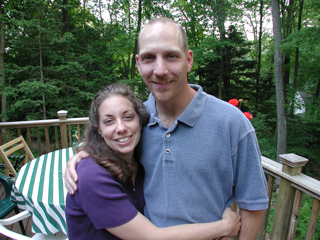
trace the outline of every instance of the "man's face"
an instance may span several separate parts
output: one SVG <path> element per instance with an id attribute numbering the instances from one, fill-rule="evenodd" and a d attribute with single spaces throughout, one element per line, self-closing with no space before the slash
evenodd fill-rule
<path id="1" fill-rule="evenodd" d="M 138 69 L 146 85 L 150 90 L 157 101 L 161 101 L 165 102 L 183 95 L 183 90 L 187 85 L 187 73 L 190 72 L 193 62 L 193 55 L 190 49 L 187 54 L 183 48 L 180 33 L 177 26 L 171 23 L 156 23 L 146 27 L 140 36 L 139 43 L 140 50 L 136 57 Z"/>

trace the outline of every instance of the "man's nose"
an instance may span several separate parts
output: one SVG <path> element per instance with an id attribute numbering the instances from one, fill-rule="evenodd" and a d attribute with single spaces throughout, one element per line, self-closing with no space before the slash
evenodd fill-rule
<path id="1" fill-rule="evenodd" d="M 154 74 L 161 77 L 167 74 L 168 70 L 167 67 L 167 63 L 163 60 L 165 59 L 159 58 L 158 58 L 155 63 L 154 72 Z"/>

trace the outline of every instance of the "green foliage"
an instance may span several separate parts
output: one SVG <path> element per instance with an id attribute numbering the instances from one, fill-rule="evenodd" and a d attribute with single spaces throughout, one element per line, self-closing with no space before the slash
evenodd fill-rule
<path id="1" fill-rule="evenodd" d="M 313 199 L 309 196 L 311 195 L 304 194 L 302 198 L 302 203 L 299 212 L 298 222 L 296 230 L 295 240 L 300 240 L 305 239 L 307 232 L 309 224 L 311 213 L 313 203 Z M 272 233 L 273 224 L 276 207 L 277 200 L 278 194 L 273 192 L 272 196 L 268 221 L 266 232 L 270 234 Z M 316 228 L 314 239 L 320 239 L 320 214 L 319 212 Z"/>
<path id="2" fill-rule="evenodd" d="M 313 201 L 309 195 L 304 195 L 303 200 L 302 206 L 299 213 L 298 223 L 297 225 L 295 239 L 299 240 L 301 239 L 305 239 L 307 232 L 310 219 Z M 319 213 L 314 239 L 320 239 L 320 215 Z"/>
<path id="3" fill-rule="evenodd" d="M 0 79 L 1 93 L 6 99 L 6 110 L 0 114 L 8 121 L 16 121 L 49 118 L 57 118 L 56 112 L 63 109 L 68 110 L 68 117 L 80 117 L 87 116 L 91 100 L 96 92 L 107 84 L 118 82 L 128 84 L 142 100 L 146 100 L 149 93 L 132 62 L 138 27 L 139 14 L 138 9 L 141 2 L 141 21 L 142 25 L 149 19 L 159 16 L 171 17 L 185 28 L 189 42 L 189 47 L 194 52 L 194 66 L 188 77 L 189 83 L 199 83 L 209 93 L 219 97 L 219 79 L 222 81 L 222 98 L 227 101 L 232 98 L 244 99 L 242 111 L 250 111 L 253 115 L 252 123 L 256 130 L 262 155 L 276 160 L 276 98 L 273 74 L 273 40 L 270 36 L 270 30 L 263 29 L 262 40 L 260 76 L 257 76 L 257 62 L 258 50 L 257 43 L 260 14 L 258 1 L 245 2 L 237 0 L 232 2 L 222 1 L 172 1 L 148 0 L 144 1 L 132 0 L 107 1 L 103 4 L 99 1 L 86 2 L 86 9 L 81 1 L 71 0 L 66 1 L 14 0 L 7 0 L 0 6 L 4 13 L 1 17 L 4 27 L 4 80 Z M 293 152 L 308 158 L 309 162 L 303 170 L 309 175 L 319 178 L 319 129 L 319 102 L 320 88 L 319 78 L 320 72 L 319 64 L 320 59 L 319 0 L 304 0 L 301 30 L 297 31 L 298 2 L 294 2 L 292 25 L 292 30 L 288 29 L 289 19 L 283 19 L 283 32 L 287 37 L 281 48 L 290 58 L 290 80 L 285 86 L 289 104 L 296 90 L 303 91 L 311 95 L 311 99 L 303 116 L 288 117 L 288 152 Z M 291 86 L 294 79 L 293 72 L 295 61 L 295 50 L 299 48 L 299 63 L 295 89 Z M 255 41 L 247 41 L 245 22 L 255 31 Z M 270 10 L 269 2 L 265 2 L 263 8 L 263 21 L 267 23 Z M 101 19 L 103 12 L 109 14 L 109 19 Z M 286 8 L 282 12 L 289 13 L 285 1 L 282 6 Z M 292 109 L 288 103 L 287 108 L 289 116 Z M 225 38 L 220 36 L 221 31 L 226 31 Z"/>
<path id="4" fill-rule="evenodd" d="M 320 37 L 320 27 L 306 27 L 298 31 L 293 32 L 285 41 L 281 48 L 287 53 L 293 53 L 299 47 L 300 62 L 299 60 L 299 80 L 296 87 L 300 90 L 305 88 L 306 84 L 310 87 L 312 86 L 314 87 L 308 90 L 312 93 L 316 92 L 315 88 L 318 81 L 319 81 L 320 69 L 318 66 L 320 59 L 320 45 L 319 41 Z"/>
<path id="5" fill-rule="evenodd" d="M 276 194 L 278 193 L 274 193 L 273 192 L 270 206 L 269 219 L 268 217 L 268 222 L 266 230 L 267 233 L 271 234 L 272 232 L 273 225 L 275 212 L 275 208 L 278 195 Z"/>
<path id="6" fill-rule="evenodd" d="M 203 86 L 208 93 L 218 96 L 219 86 L 219 77 L 221 58 L 220 51 L 223 51 L 223 58 L 225 58 L 225 62 L 223 68 L 223 99 L 228 100 L 237 96 L 241 96 L 241 98 L 248 99 L 253 98 L 254 80 L 253 82 L 254 72 L 254 67 L 255 63 L 253 60 L 246 58 L 246 54 L 250 51 L 250 44 L 244 40 L 243 35 L 236 30 L 235 26 L 231 25 L 228 31 L 226 41 L 222 42 L 214 38 L 209 38 L 204 41 L 203 42 L 195 53 L 195 59 L 198 59 L 196 73 L 199 77 L 198 83 Z"/>
<path id="7" fill-rule="evenodd" d="M 316 178 L 320 179 L 320 172 L 318 167 L 320 163 L 320 158 L 319 154 L 320 150 L 320 131 L 316 129 L 320 128 L 320 122 L 318 121 L 310 123 L 310 121 L 306 121 L 307 116 L 301 115 L 303 116 L 297 115 L 299 116 L 288 116 L 288 127 L 287 148 L 288 152 L 293 152 L 310 160 L 307 165 L 303 168 L 303 172 L 307 174 Z"/>
<path id="8" fill-rule="evenodd" d="M 122 56 L 133 48 L 123 42 L 129 42 L 123 29 L 117 24 L 109 24 L 100 29 L 100 22 L 88 11 L 87 20 L 92 24 L 85 27 L 77 23 L 74 19 L 83 20 L 77 4 L 73 5 L 74 9 L 69 12 L 69 32 L 62 32 L 61 13 L 55 12 L 63 7 L 54 1 L 51 6 L 48 2 L 32 6 L 31 1 L 27 1 L 23 6 L 18 6 L 10 15 L 10 24 L 13 29 L 21 29 L 21 34 L 12 38 L 8 37 L 5 67 L 5 76 L 7 82 L 3 92 L 7 98 L 7 111 L 3 114 L 11 121 L 20 120 L 41 119 L 45 115 L 50 118 L 56 118 L 56 111 L 67 108 L 69 117 L 78 117 L 87 115 L 92 96 L 103 86 L 116 82 L 124 76 L 128 76 L 129 68 L 117 74 L 119 54 L 119 49 L 123 49 Z M 128 48 L 121 48 L 124 44 Z"/>
<path id="9" fill-rule="evenodd" d="M 255 115 L 251 121 L 253 126 L 254 126 L 258 140 L 260 149 L 262 156 L 264 156 L 271 159 L 276 159 L 276 155 L 277 155 L 274 137 L 274 131 L 272 127 L 272 126 L 276 120 L 274 119 L 269 119 L 266 114 L 262 114 L 256 111 Z"/>

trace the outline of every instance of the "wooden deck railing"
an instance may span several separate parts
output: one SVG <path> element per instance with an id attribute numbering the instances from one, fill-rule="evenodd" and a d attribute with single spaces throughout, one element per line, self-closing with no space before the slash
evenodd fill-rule
<path id="1" fill-rule="evenodd" d="M 65 148 L 72 145 L 72 137 L 71 130 L 77 130 L 79 136 L 83 135 L 85 127 L 89 120 L 89 117 L 77 118 L 66 118 L 67 112 L 63 110 L 57 112 L 59 119 L 40 120 L 30 121 L 8 122 L 0 122 L 0 145 L 1 145 L 21 135 L 23 135 L 32 151 L 36 151 L 35 156 L 47 153 L 60 148 Z"/>
<path id="2" fill-rule="evenodd" d="M 315 235 L 319 214 L 320 188 L 320 181 L 319 181 L 301 173 L 302 167 L 307 163 L 308 159 L 299 156 L 295 154 L 282 154 L 284 155 L 279 155 L 280 163 L 264 157 L 262 157 L 262 163 L 264 170 L 268 176 L 268 185 L 269 207 L 264 213 L 263 220 L 260 231 L 260 239 L 265 239 L 266 233 L 266 228 L 268 223 L 270 207 L 275 180 L 276 178 L 280 180 L 277 199 L 272 231 L 270 239 L 275 240 L 289 240 L 294 239 L 298 222 L 299 213 L 301 206 L 302 198 L 303 194 L 307 194 L 313 198 L 313 204 L 309 221 L 309 225 L 307 231 L 307 235 L 301 239 L 309 240 L 313 240 Z"/>
<path id="3" fill-rule="evenodd" d="M 268 185 L 269 207 L 264 213 L 263 220 L 259 235 L 259 239 L 266 239 L 279 240 L 294 239 L 296 231 L 303 193 L 309 195 L 313 200 L 313 204 L 308 227 L 307 234 L 304 239 L 309 240 L 314 239 L 319 214 L 320 188 L 320 182 L 301 173 L 302 168 L 309 160 L 294 154 L 279 155 L 280 163 L 262 156 L 262 164 L 268 180 Z M 72 141 L 71 130 L 77 130 L 79 135 L 83 135 L 84 128 L 88 122 L 88 118 L 66 118 L 67 111 L 58 111 L 59 119 L 0 123 L 0 145 L 20 135 L 23 135 L 32 151 L 37 151 L 39 155 L 52 151 L 55 149 L 71 146 Z M 269 215 L 271 206 L 271 200 L 275 188 L 278 190 L 278 196 L 276 202 L 272 231 L 267 234 L 267 226 L 270 219 Z M 274 187 L 277 178 L 280 186 Z"/>

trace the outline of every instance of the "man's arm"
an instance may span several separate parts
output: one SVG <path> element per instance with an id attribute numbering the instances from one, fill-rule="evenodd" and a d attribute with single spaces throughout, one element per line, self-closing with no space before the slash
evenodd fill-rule
<path id="1" fill-rule="evenodd" d="M 255 240 L 259 232 L 262 221 L 263 215 L 263 210 L 253 211 L 246 210 L 242 209 L 240 209 L 241 223 L 241 228 L 237 239 L 240 240 Z"/>
<path id="2" fill-rule="evenodd" d="M 76 190 L 77 192 L 77 186 L 76 182 L 78 181 L 78 176 L 75 168 L 77 164 L 81 159 L 89 157 L 89 155 L 88 153 L 84 151 L 80 151 L 80 152 L 76 154 L 68 161 L 67 166 L 65 172 L 65 185 L 70 195 L 73 195 Z"/>

